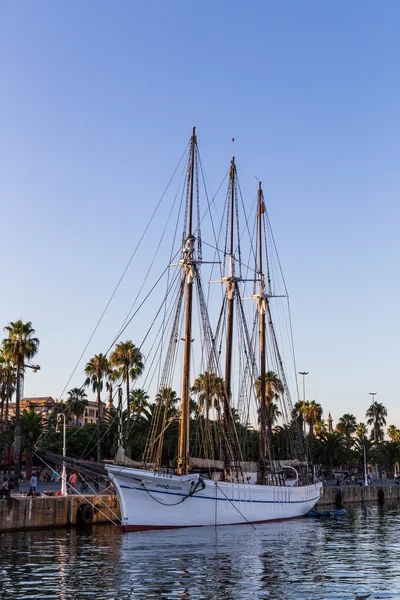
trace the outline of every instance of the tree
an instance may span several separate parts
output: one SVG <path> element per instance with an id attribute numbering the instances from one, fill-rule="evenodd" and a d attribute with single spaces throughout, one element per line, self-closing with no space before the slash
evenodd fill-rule
<path id="1" fill-rule="evenodd" d="M 3 352 L 14 366 L 16 370 L 16 398 L 15 419 L 14 442 L 14 489 L 19 492 L 19 483 L 21 467 L 20 463 L 21 445 L 21 425 L 20 402 L 21 382 L 24 376 L 25 368 L 25 361 L 29 361 L 37 354 L 39 347 L 39 338 L 33 337 L 35 332 L 30 321 L 25 323 L 21 320 L 15 322 L 11 322 L 4 329 L 8 334 L 8 338 L 4 339 L 2 344 Z"/>
<path id="2" fill-rule="evenodd" d="M 353 452 L 357 461 L 359 465 L 363 465 L 364 470 L 364 448 L 365 450 L 365 460 L 367 464 L 371 462 L 375 459 L 376 452 L 376 448 L 373 440 L 369 439 L 366 433 L 362 435 L 357 435 L 354 441 L 353 448 Z"/>
<path id="3" fill-rule="evenodd" d="M 141 449 L 140 454 L 143 454 L 143 460 L 150 463 L 167 464 L 172 460 L 176 458 L 179 425 L 177 417 L 179 411 L 175 406 L 179 400 L 175 391 L 170 387 L 162 387 L 156 395 L 156 402 L 147 404 L 142 410 L 136 423 L 135 430 L 135 436 L 132 441 L 137 455 L 139 446 Z"/>
<path id="4" fill-rule="evenodd" d="M 80 426 L 79 425 L 79 418 L 83 416 L 88 403 L 87 395 L 85 391 L 81 388 L 72 388 L 68 393 L 69 396 L 67 400 L 68 409 L 75 417 L 76 423 L 76 427 Z"/>
<path id="5" fill-rule="evenodd" d="M 113 402 L 115 385 L 118 381 L 120 378 L 119 372 L 115 370 L 110 368 L 107 376 L 106 387 L 107 390 L 109 395 L 108 396 L 107 408 L 110 412 L 113 406 Z"/>
<path id="6" fill-rule="evenodd" d="M 394 442 L 400 442 L 400 429 L 393 425 L 390 425 L 387 430 L 387 434 L 391 441 Z"/>
<path id="7" fill-rule="evenodd" d="M 385 441 L 378 445 L 377 452 L 377 457 L 380 465 L 384 466 L 385 470 L 389 477 L 389 478 L 393 478 L 394 476 L 395 465 L 400 461 L 400 443 L 396 441 Z"/>
<path id="8" fill-rule="evenodd" d="M 272 371 L 267 371 L 265 376 L 266 398 L 266 402 L 267 404 L 278 398 L 279 394 L 283 393 L 284 389 L 282 382 L 276 373 Z M 255 383 L 256 396 L 258 400 L 261 398 L 261 377 L 258 377 Z"/>
<path id="9" fill-rule="evenodd" d="M 131 412 L 137 416 L 140 415 L 144 407 L 148 405 L 149 396 L 145 390 L 141 388 L 135 388 L 130 393 L 130 406 Z"/>
<path id="10" fill-rule="evenodd" d="M 127 412 L 127 423 L 125 437 L 125 451 L 127 456 L 131 459 L 131 452 L 130 431 L 131 419 L 129 403 L 130 393 L 130 380 L 134 380 L 142 374 L 144 367 L 144 360 L 140 349 L 135 346 L 132 341 L 119 342 L 110 356 L 110 365 L 118 368 L 118 374 L 122 377 L 126 384 Z"/>
<path id="11" fill-rule="evenodd" d="M 357 427 L 357 422 L 356 417 L 352 414 L 346 412 L 339 420 L 336 427 L 336 431 L 341 434 L 345 436 L 346 440 L 346 444 L 349 449 L 352 444 L 352 434 L 356 431 Z"/>
<path id="12" fill-rule="evenodd" d="M 45 420 L 42 414 L 38 413 L 32 409 L 30 410 L 23 410 L 21 414 L 22 447 L 25 448 L 26 454 L 26 475 L 27 479 L 30 479 L 32 475 L 33 453 L 34 446 L 43 432 Z"/>
<path id="13" fill-rule="evenodd" d="M 0 352 L 0 397 L 1 401 L 0 414 L 0 432 L 8 420 L 9 404 L 15 391 L 16 377 L 16 371 L 15 367 L 12 363 L 9 355 L 4 350 Z"/>
<path id="14" fill-rule="evenodd" d="M 348 451 L 345 444 L 345 440 L 344 436 L 337 432 L 333 433 L 323 432 L 319 439 L 315 440 L 315 458 L 327 471 L 327 478 L 332 480 L 333 473 L 333 469 L 343 464 L 346 460 L 348 455 Z"/>
<path id="15" fill-rule="evenodd" d="M 314 432 L 317 437 L 320 437 L 321 434 L 328 431 L 326 422 L 321 419 L 321 420 L 316 421 L 314 425 Z"/>
<path id="16" fill-rule="evenodd" d="M 309 435 L 313 437 L 314 431 L 314 426 L 316 422 L 321 421 L 323 411 L 321 405 L 313 400 L 312 402 L 306 401 L 304 404 L 304 416 L 309 426 Z"/>
<path id="17" fill-rule="evenodd" d="M 273 430 L 273 437 L 272 439 L 273 443 L 274 453 L 278 460 L 283 460 L 287 459 L 290 455 L 291 439 L 291 435 L 290 426 L 286 425 L 281 426 L 276 426 Z"/>
<path id="18" fill-rule="evenodd" d="M 364 423 L 360 422 L 362 423 L 358 423 L 356 427 L 356 434 L 358 437 L 362 437 L 367 435 L 367 427 Z"/>
<path id="19" fill-rule="evenodd" d="M 140 388 L 136 388 L 130 392 L 130 408 L 132 415 L 133 419 L 132 428 L 132 434 L 134 431 L 137 423 L 143 411 L 148 405 L 149 397 L 145 390 Z"/>
<path id="20" fill-rule="evenodd" d="M 163 416 L 164 427 L 166 422 L 166 421 L 170 421 L 177 416 L 178 412 L 176 405 L 181 399 L 177 397 L 177 393 L 170 387 L 162 387 L 158 392 L 155 398 L 156 402 L 154 406 L 159 408 L 160 412 Z"/>
<path id="21" fill-rule="evenodd" d="M 277 404 L 274 402 L 270 402 L 269 404 L 268 402 L 266 409 L 267 423 L 270 423 L 272 428 L 282 414 Z"/>
<path id="22" fill-rule="evenodd" d="M 383 441 L 384 437 L 384 432 L 383 427 L 386 426 L 387 408 L 381 403 L 373 402 L 366 412 L 367 422 L 368 425 L 372 426 L 373 429 L 371 433 L 371 437 L 377 442 L 379 441 Z"/>
<path id="23" fill-rule="evenodd" d="M 109 363 L 105 355 L 101 353 L 94 356 L 87 364 L 85 368 L 85 373 L 87 376 L 86 385 L 91 385 L 93 391 L 97 396 L 97 404 L 98 408 L 97 417 L 97 460 L 101 461 L 102 456 L 101 445 L 100 427 L 101 419 L 101 392 L 103 388 L 103 382 L 109 371 Z"/>
<path id="24" fill-rule="evenodd" d="M 277 406 L 273 401 L 279 398 L 279 396 L 284 390 L 282 382 L 274 371 L 267 371 L 265 375 L 265 397 L 266 407 L 265 405 L 267 427 L 269 440 L 272 440 L 272 428 L 274 423 L 281 414 Z M 255 382 L 255 386 L 256 396 L 259 401 L 261 400 L 261 377 L 259 377 Z M 261 406 L 259 410 L 260 413 Z M 274 406 L 270 405 L 274 404 Z"/>
<path id="25" fill-rule="evenodd" d="M 21 450 L 25 450 L 26 454 L 26 476 L 28 480 L 32 476 L 33 450 L 36 443 L 43 432 L 45 423 L 45 420 L 42 414 L 37 412 L 33 409 L 29 410 L 24 409 L 20 414 L 21 432 Z M 16 417 L 13 416 L 5 433 L 2 434 L 2 439 L 8 447 L 11 444 L 15 434 L 16 421 Z"/>
<path id="26" fill-rule="evenodd" d="M 223 396 L 223 380 L 215 374 L 206 370 L 204 373 L 199 375 L 194 382 L 191 391 L 197 395 L 200 409 L 205 412 L 205 416 L 207 421 L 209 420 L 209 412 L 212 407 L 215 407 L 219 416 L 221 410 L 220 403 Z"/>
<path id="27" fill-rule="evenodd" d="M 301 400 L 298 400 L 293 407 L 291 417 L 292 417 L 292 421 L 296 421 L 298 425 L 299 432 L 303 432 L 304 428 L 305 415 L 305 411 L 307 403 Z"/>

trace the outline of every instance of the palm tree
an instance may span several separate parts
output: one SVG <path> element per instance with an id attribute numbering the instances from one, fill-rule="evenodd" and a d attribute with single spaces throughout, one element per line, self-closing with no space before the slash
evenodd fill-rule
<path id="1" fill-rule="evenodd" d="M 130 393 L 130 406 L 131 412 L 139 416 L 145 406 L 146 407 L 148 403 L 149 397 L 147 393 L 144 389 L 140 388 L 135 388 Z"/>
<path id="2" fill-rule="evenodd" d="M 32 408 L 31 410 L 23 410 L 21 414 L 22 445 L 25 449 L 26 453 L 26 475 L 27 479 L 30 479 L 32 475 L 33 453 L 33 449 L 36 443 L 43 432 L 44 428 L 45 420 L 42 414 L 34 411 Z"/>
<path id="3" fill-rule="evenodd" d="M 393 478 L 394 474 L 395 466 L 400 460 L 400 443 L 396 441 L 385 441 L 378 445 L 377 452 L 378 459 L 380 464 L 383 465 L 390 478 Z"/>
<path id="4" fill-rule="evenodd" d="M 310 402 L 306 401 L 304 404 L 304 416 L 309 426 L 309 435 L 313 437 L 314 431 L 314 426 L 316 422 L 321 421 L 323 411 L 321 405 L 314 400 Z"/>
<path id="5" fill-rule="evenodd" d="M 387 434 L 391 441 L 394 442 L 400 442 L 400 429 L 398 428 L 394 425 L 390 425 L 387 430 Z"/>
<path id="6" fill-rule="evenodd" d="M 130 392 L 130 409 L 132 413 L 133 418 L 132 429 L 132 433 L 135 429 L 135 427 L 144 409 L 148 407 L 148 403 L 149 397 L 145 390 L 140 388 L 136 388 Z"/>
<path id="7" fill-rule="evenodd" d="M 5 404 L 4 417 L 4 421 L 7 422 L 9 415 L 9 405 L 12 400 L 12 397 L 16 390 L 16 369 L 11 360 L 10 356 L 3 350 L 0 354 L 0 361 L 1 369 L 6 386 L 5 392 L 6 392 Z"/>
<path id="8" fill-rule="evenodd" d="M 284 389 L 282 382 L 274 371 L 267 371 L 265 377 L 265 395 L 266 407 L 265 405 L 267 425 L 269 440 L 272 440 L 272 428 L 274 423 L 281 414 L 276 404 L 274 409 L 271 405 L 273 401 L 279 398 L 279 394 L 283 393 Z M 255 382 L 255 390 L 257 399 L 260 401 L 261 397 L 261 376 Z"/>
<path id="9" fill-rule="evenodd" d="M 276 426 L 273 431 L 273 443 L 274 451 L 276 458 L 282 460 L 286 460 L 292 458 L 292 449 L 293 427 L 289 425 L 285 425 L 281 426 Z"/>
<path id="10" fill-rule="evenodd" d="M 178 410 L 175 406 L 180 399 L 177 397 L 177 393 L 170 387 L 166 386 L 159 389 L 155 398 L 156 402 L 147 406 L 142 412 L 146 414 L 151 413 L 151 437 L 154 441 L 147 448 L 147 453 L 151 452 L 153 456 L 152 460 L 156 462 L 160 460 L 164 452 L 163 447 L 165 434 L 170 435 L 171 431 L 175 430 L 173 423 L 177 421 Z M 141 414 L 139 421 L 143 420 Z"/>
<path id="11" fill-rule="evenodd" d="M 33 449 L 37 441 L 43 432 L 44 428 L 45 420 L 42 414 L 32 409 L 28 411 L 25 409 L 20 413 L 21 431 L 21 449 L 25 449 L 26 455 L 26 476 L 29 480 L 32 474 L 33 454 Z M 8 448 L 12 442 L 14 437 L 16 424 L 16 417 L 13 416 L 6 431 L 2 435 L 2 439 Z"/>
<path id="12" fill-rule="evenodd" d="M 271 427 L 275 426 L 274 425 L 277 421 L 282 415 L 277 404 L 273 402 L 271 402 L 267 404 L 266 410 L 267 422 L 271 424 Z"/>
<path id="13" fill-rule="evenodd" d="M 325 421 L 321 419 L 321 420 L 316 421 L 314 425 L 314 432 L 316 436 L 316 437 L 320 437 L 322 433 L 326 432 L 328 431 L 326 422 Z"/>
<path id="14" fill-rule="evenodd" d="M 298 401 L 297 401 L 293 407 L 291 415 L 293 421 L 297 422 L 299 431 L 303 432 L 304 424 L 305 417 L 304 416 L 306 405 L 305 401 L 300 400 Z"/>
<path id="15" fill-rule="evenodd" d="M 3 429 L 4 423 L 4 410 L 6 402 L 7 394 L 7 381 L 1 361 L 0 364 L 0 399 L 1 403 L 0 408 L 0 434 Z"/>
<path id="16" fill-rule="evenodd" d="M 8 323 L 10 324 L 3 329 L 8 333 L 8 337 L 2 343 L 3 352 L 9 359 L 16 369 L 16 397 L 15 420 L 14 443 L 14 482 L 15 490 L 19 492 L 19 483 L 21 466 L 20 462 L 21 446 L 21 426 L 20 403 L 21 380 L 23 379 L 25 370 L 25 362 L 31 359 L 37 354 L 39 347 L 39 338 L 33 337 L 35 332 L 30 321 L 25 323 L 21 320 L 17 321 Z"/>
<path id="17" fill-rule="evenodd" d="M 177 396 L 177 392 L 170 387 L 162 387 L 158 392 L 155 397 L 156 402 L 155 405 L 161 407 L 164 411 L 165 417 L 168 421 L 173 418 L 177 415 L 178 411 L 175 405 L 181 400 Z"/>
<path id="18" fill-rule="evenodd" d="M 107 376 L 106 387 L 107 390 L 109 394 L 108 396 L 107 409 L 109 411 L 112 409 L 113 405 L 113 401 L 115 385 L 118 381 L 120 378 L 118 371 L 111 369 L 110 369 Z"/>
<path id="19" fill-rule="evenodd" d="M 87 376 L 86 385 L 91 385 L 93 392 L 97 394 L 97 405 L 98 409 L 97 414 L 97 460 L 101 462 L 101 439 L 100 434 L 101 410 L 101 392 L 103 388 L 103 382 L 109 371 L 109 362 L 105 355 L 101 353 L 94 356 L 87 364 L 85 368 L 85 373 Z"/>
<path id="20" fill-rule="evenodd" d="M 339 420 L 336 427 L 336 431 L 341 434 L 345 436 L 346 440 L 346 444 L 349 449 L 352 443 L 352 434 L 356 431 L 357 427 L 357 422 L 356 417 L 352 414 L 346 412 Z"/>
<path id="21" fill-rule="evenodd" d="M 111 366 L 119 367 L 118 372 L 126 384 L 127 412 L 127 424 L 125 436 L 125 451 L 127 456 L 131 459 L 130 427 L 131 423 L 131 419 L 129 403 L 130 393 L 130 380 L 135 379 L 142 374 L 144 367 L 144 360 L 141 351 L 130 340 L 125 342 L 121 342 L 116 345 L 115 349 L 110 356 L 110 362 Z"/>
<path id="22" fill-rule="evenodd" d="M 266 402 L 267 404 L 278 398 L 279 394 L 283 393 L 284 389 L 282 382 L 276 373 L 272 371 L 267 371 L 265 376 L 266 394 Z M 255 383 L 256 395 L 257 399 L 261 399 L 261 377 L 258 377 Z"/>
<path id="23" fill-rule="evenodd" d="M 200 409 L 205 411 L 206 420 L 209 421 L 209 412 L 212 407 L 215 407 L 218 413 L 220 412 L 220 404 L 223 393 L 223 380 L 215 374 L 206 370 L 204 373 L 199 375 L 196 379 L 191 390 L 193 393 L 197 394 Z"/>
<path id="24" fill-rule="evenodd" d="M 356 429 L 356 434 L 358 437 L 362 437 L 367 435 L 367 426 L 363 423 L 361 422 L 357 424 Z"/>
<path id="25" fill-rule="evenodd" d="M 357 434 L 354 441 L 353 451 L 357 460 L 360 465 L 364 465 L 364 448 L 365 450 L 365 460 L 367 465 L 374 460 L 376 452 L 376 448 L 373 440 L 369 439 L 366 431 L 364 434 L 360 435 Z"/>
<path id="26" fill-rule="evenodd" d="M 319 439 L 315 440 L 315 459 L 328 471 L 327 479 L 332 479 L 333 471 L 334 468 L 342 464 L 347 460 L 348 452 L 345 442 L 345 438 L 341 434 L 336 432 L 332 433 L 325 432 L 321 434 Z"/>
<path id="27" fill-rule="evenodd" d="M 72 388 L 68 393 L 69 396 L 67 400 L 68 410 L 75 416 L 76 422 L 76 427 L 80 426 L 79 425 L 79 418 L 83 416 L 88 403 L 87 395 L 85 391 L 81 388 Z"/>
<path id="28" fill-rule="evenodd" d="M 381 403 L 373 402 L 366 412 L 367 422 L 368 425 L 373 426 L 373 431 L 371 432 L 371 436 L 376 442 L 384 440 L 384 433 L 383 426 L 386 426 L 387 408 Z"/>

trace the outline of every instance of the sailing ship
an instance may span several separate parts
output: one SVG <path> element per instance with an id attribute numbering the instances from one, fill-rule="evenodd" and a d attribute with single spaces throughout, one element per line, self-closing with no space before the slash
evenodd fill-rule
<path id="1" fill-rule="evenodd" d="M 125 531 L 136 530 L 263 523 L 270 521 L 296 518 L 307 514 L 319 499 L 322 487 L 307 464 L 301 435 L 295 440 L 301 457 L 288 461 L 277 460 L 271 445 L 272 420 L 268 405 L 270 393 L 268 387 L 267 354 L 273 353 L 279 377 L 278 391 L 273 391 L 272 398 L 289 396 L 289 412 L 291 407 L 288 387 L 274 327 L 270 305 L 272 294 L 267 263 L 267 278 L 264 273 L 263 260 L 266 250 L 263 240 L 263 220 L 266 212 L 261 182 L 258 183 L 256 221 L 256 248 L 252 298 L 255 302 L 256 335 L 250 334 L 240 285 L 248 280 L 242 276 L 239 248 L 237 171 L 234 156 L 231 161 L 226 206 L 227 231 L 221 281 L 224 288 L 223 303 L 215 335 L 211 327 L 207 302 L 202 286 L 200 274 L 202 255 L 198 193 L 197 137 L 193 127 L 187 166 L 184 227 L 179 262 L 176 266 L 179 270 L 179 286 L 162 380 L 163 385 L 153 416 L 151 430 L 144 455 L 136 462 L 125 456 L 121 437 L 115 464 L 105 466 L 120 499 L 122 527 Z M 216 421 L 212 421 L 198 410 L 197 419 L 191 420 L 193 384 L 194 302 L 196 298 L 202 323 L 201 344 L 206 370 L 203 376 L 219 386 Z M 233 397 L 235 393 L 253 398 L 257 404 L 257 430 L 259 434 L 258 462 L 246 461 L 240 446 Z M 176 364 L 181 339 L 183 343 L 183 356 L 181 364 L 181 405 L 173 418 L 169 417 L 166 381 L 170 381 L 172 366 Z M 178 455 L 174 466 L 163 464 L 163 446 L 166 430 L 175 419 L 179 420 Z M 235 310 L 237 323 L 242 329 L 241 337 L 245 357 L 239 366 L 234 356 L 234 340 Z M 234 389 L 233 378 L 240 373 L 246 382 Z M 222 378 L 220 355 L 225 353 L 225 370 Z M 192 433 L 197 421 L 200 432 Z M 197 203 L 197 226 L 194 221 Z"/>

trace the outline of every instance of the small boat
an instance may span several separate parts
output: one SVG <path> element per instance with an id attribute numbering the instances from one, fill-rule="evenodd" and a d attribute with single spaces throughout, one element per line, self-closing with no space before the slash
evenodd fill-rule
<path id="1" fill-rule="evenodd" d="M 325 511 L 317 510 L 311 511 L 307 513 L 307 517 L 316 518 L 332 518 L 343 517 L 347 514 L 345 509 L 337 509 L 335 510 Z"/>

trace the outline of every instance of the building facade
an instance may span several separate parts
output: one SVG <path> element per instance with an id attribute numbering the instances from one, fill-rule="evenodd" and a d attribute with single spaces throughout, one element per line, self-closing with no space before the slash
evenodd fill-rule
<path id="1" fill-rule="evenodd" d="M 98 406 L 96 401 L 89 401 L 84 413 L 83 417 L 79 418 L 79 425 L 81 426 L 85 425 L 89 423 L 97 423 L 98 413 Z M 101 402 L 101 417 L 103 417 L 106 411 L 106 404 L 103 402 Z"/>
<path id="2" fill-rule="evenodd" d="M 44 418 L 48 418 L 55 412 L 64 412 L 66 405 L 65 401 L 58 402 L 54 398 L 50 397 L 35 397 L 21 399 L 20 406 L 21 413 L 24 409 L 28 411 L 33 410 L 38 413 L 42 414 Z M 89 401 L 86 407 L 83 415 L 79 420 L 79 427 L 90 423 L 97 423 L 98 411 L 97 401 Z M 16 404 L 14 402 L 9 404 L 9 416 L 11 417 L 15 416 Z M 106 411 L 106 403 L 101 402 L 101 417 L 103 417 Z M 74 426 L 76 423 L 75 415 L 70 413 L 71 421 L 68 426 Z M 57 408 L 63 406 L 62 410 L 57 410 Z"/>
<path id="3" fill-rule="evenodd" d="M 53 398 L 49 396 L 50 397 L 39 397 L 25 398 L 20 401 L 20 411 L 26 410 L 28 411 L 33 410 L 38 413 L 42 413 L 45 418 L 51 415 L 54 411 L 56 404 L 59 404 Z M 15 401 L 9 404 L 9 417 L 15 416 L 16 405 Z"/>

